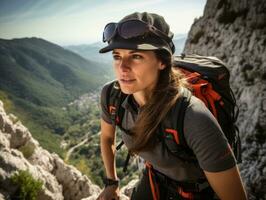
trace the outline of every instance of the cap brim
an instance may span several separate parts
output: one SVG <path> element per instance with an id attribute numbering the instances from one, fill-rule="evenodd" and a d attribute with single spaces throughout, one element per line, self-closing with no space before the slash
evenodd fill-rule
<path id="1" fill-rule="evenodd" d="M 164 49 L 171 53 L 171 51 L 167 46 L 167 44 L 163 43 L 159 40 L 153 41 L 149 41 L 149 43 L 144 43 L 143 41 L 129 40 L 114 40 L 116 41 L 111 41 L 107 46 L 99 50 L 99 53 L 105 53 L 111 51 L 115 49 L 122 49 L 141 50 L 149 50 Z"/>

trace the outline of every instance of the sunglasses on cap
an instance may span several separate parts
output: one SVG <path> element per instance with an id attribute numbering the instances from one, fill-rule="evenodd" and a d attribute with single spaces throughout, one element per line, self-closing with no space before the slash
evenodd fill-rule
<path id="1" fill-rule="evenodd" d="M 166 41 L 170 44 L 171 48 L 173 47 L 172 39 L 165 34 L 154 26 L 150 25 L 143 21 L 139 20 L 129 20 L 124 22 L 116 23 L 112 22 L 107 24 L 104 29 L 103 36 L 103 42 L 109 42 L 113 39 L 116 34 L 119 34 L 119 36 L 125 39 L 128 39 L 143 36 L 147 34 L 148 33 L 152 33 L 156 35 Z"/>

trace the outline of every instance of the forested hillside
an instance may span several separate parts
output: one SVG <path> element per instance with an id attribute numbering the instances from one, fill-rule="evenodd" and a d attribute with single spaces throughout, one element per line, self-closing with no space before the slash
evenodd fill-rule
<path id="1" fill-rule="evenodd" d="M 111 79 L 111 71 L 110 67 L 86 59 L 57 45 L 41 39 L 35 38 L 23 38 L 25 39 L 4 40 L 0 39 L 0 98 L 4 103 L 7 110 L 17 115 L 27 126 L 43 146 L 62 155 L 62 153 L 59 147 L 61 136 L 65 134 L 73 123 L 73 118 L 77 118 L 80 115 L 67 105 L 84 93 L 95 92 L 102 84 Z"/>

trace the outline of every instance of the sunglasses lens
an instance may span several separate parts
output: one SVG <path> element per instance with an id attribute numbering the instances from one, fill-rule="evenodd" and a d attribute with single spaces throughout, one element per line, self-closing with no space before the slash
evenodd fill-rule
<path id="1" fill-rule="evenodd" d="M 131 21 L 125 21 L 124 23 L 120 24 L 119 29 L 119 35 L 125 39 L 129 39 L 129 38 L 141 36 L 146 32 L 148 28 L 146 24 L 140 21 L 137 21 L 133 20 Z"/>
<path id="2" fill-rule="evenodd" d="M 104 30 L 103 37 L 103 42 L 109 41 L 114 35 L 115 33 L 116 27 L 116 23 L 110 23 L 106 25 Z"/>

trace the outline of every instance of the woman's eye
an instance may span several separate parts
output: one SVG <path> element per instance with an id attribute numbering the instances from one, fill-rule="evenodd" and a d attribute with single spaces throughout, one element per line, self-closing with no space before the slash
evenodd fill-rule
<path id="1" fill-rule="evenodd" d="M 143 57 L 141 55 L 135 54 L 131 57 L 133 57 L 133 59 L 142 59 Z"/>
<path id="2" fill-rule="evenodd" d="M 113 55 L 113 60 L 120 60 L 121 58 L 121 57 L 117 55 Z"/>

